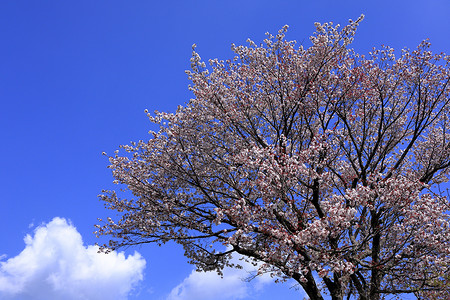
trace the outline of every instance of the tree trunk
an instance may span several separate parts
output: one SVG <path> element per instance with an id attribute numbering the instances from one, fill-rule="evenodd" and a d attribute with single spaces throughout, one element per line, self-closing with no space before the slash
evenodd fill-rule
<path id="1" fill-rule="evenodd" d="M 297 273 L 294 274 L 293 277 L 302 287 L 310 299 L 311 300 L 325 300 L 322 296 L 320 291 L 317 286 L 314 278 L 311 272 L 310 269 L 306 275 L 305 274 L 306 282 L 302 282 L 300 279 L 300 275 Z"/>

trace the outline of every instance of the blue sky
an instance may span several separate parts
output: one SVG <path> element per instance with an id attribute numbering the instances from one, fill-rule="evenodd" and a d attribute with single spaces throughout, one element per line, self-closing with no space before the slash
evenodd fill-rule
<path id="1" fill-rule="evenodd" d="M 247 285 L 241 279 L 246 274 L 228 270 L 223 281 L 210 274 L 202 275 L 193 272 L 179 247 L 170 244 L 161 248 L 151 245 L 125 250 L 125 255 L 113 254 L 108 262 L 100 262 L 89 246 L 99 242 L 92 233 L 98 217 L 114 216 L 114 212 L 105 210 L 97 197 L 102 189 L 113 187 L 107 159 L 101 155 L 102 151 L 111 153 L 121 144 L 148 138 L 147 133 L 151 128 L 143 110 L 173 111 L 190 99 L 185 72 L 189 67 L 192 43 L 198 44 L 197 50 L 203 59 L 232 57 L 230 43 L 243 44 L 248 37 L 259 44 L 267 31 L 274 33 L 285 24 L 291 26 L 286 37 L 306 44 L 316 21 L 345 24 L 349 18 L 356 19 L 362 12 L 366 17 L 358 31 L 354 45 L 357 51 L 367 53 L 373 46 L 388 45 L 399 50 L 404 47 L 415 48 L 424 38 L 430 38 L 433 51 L 450 53 L 450 2 L 446 0 L 400 1 L 248 1 L 244 0 L 210 1 L 0 1 L 0 127 L 0 184 L 1 190 L 0 205 L 0 299 L 73 299 L 80 289 L 86 292 L 86 299 L 96 299 L 95 293 L 105 294 L 120 289 L 111 299 L 212 299 L 210 295 L 222 295 L 222 299 L 271 299 L 275 298 L 301 299 L 302 292 L 290 287 L 291 283 L 276 285 L 263 278 Z M 49 281 L 41 281 L 49 273 L 60 288 L 55 291 Z M 51 252 L 59 263 L 43 259 Z M 16 292 L 7 291 L 6 285 L 16 287 Z"/>

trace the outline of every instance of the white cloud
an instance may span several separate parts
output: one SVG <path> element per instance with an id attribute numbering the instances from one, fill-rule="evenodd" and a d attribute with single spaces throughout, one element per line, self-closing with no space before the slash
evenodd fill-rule
<path id="1" fill-rule="evenodd" d="M 212 299 L 219 300 L 229 300 L 254 298 L 255 295 L 263 289 L 265 285 L 275 282 L 268 273 L 257 277 L 253 280 L 249 282 L 245 281 L 257 269 L 252 264 L 240 261 L 235 257 L 231 260 L 243 266 L 243 269 L 224 268 L 223 273 L 223 278 L 215 272 L 196 272 L 195 270 L 181 283 L 173 289 L 166 300 L 208 300 Z"/>
<path id="2" fill-rule="evenodd" d="M 126 299 L 132 290 L 143 278 L 143 273 L 146 263 L 139 253 L 125 257 L 124 253 L 99 254 L 97 246 L 84 246 L 81 236 L 76 229 L 63 218 L 54 218 L 51 222 L 36 229 L 33 236 L 27 235 L 24 239 L 26 246 L 20 254 L 5 261 L 0 261 L 0 298 L 15 300 L 48 300 L 52 299 L 77 300 L 105 299 L 118 300 Z M 0 260 L 5 259 L 1 255 Z"/>

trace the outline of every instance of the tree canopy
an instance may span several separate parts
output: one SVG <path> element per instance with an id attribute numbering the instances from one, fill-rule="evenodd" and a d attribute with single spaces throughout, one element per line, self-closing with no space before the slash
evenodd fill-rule
<path id="1" fill-rule="evenodd" d="M 123 184 L 134 196 L 121 198 L 115 191 L 105 191 L 100 196 L 109 208 L 121 213 L 117 221 L 110 218 L 98 227 L 97 235 L 112 236 L 105 250 L 153 242 L 159 245 L 171 240 L 182 245 L 188 258 L 200 271 L 222 270 L 225 266 L 238 267 L 229 261 L 234 252 L 259 265 L 259 274 L 269 272 L 280 280 L 292 278 L 302 287 L 310 299 L 322 299 L 326 293 L 333 299 L 382 299 L 387 296 L 411 293 L 420 298 L 444 298 L 449 293 L 450 251 L 449 200 L 441 185 L 448 181 L 450 169 L 450 57 L 444 54 L 432 54 L 428 40 L 412 51 L 404 49 L 397 58 L 393 48 L 383 47 L 362 55 L 349 48 L 362 17 L 341 28 L 330 23 L 318 24 L 307 48 L 285 39 L 286 25 L 275 37 L 269 34 L 260 46 L 249 39 L 248 46 L 231 46 L 236 56 L 229 60 L 210 60 L 208 68 L 194 49 L 189 74 L 194 98 L 173 113 L 155 112 L 147 117 L 160 128 L 147 142 L 143 140 L 120 147 L 126 152 L 108 157 L 116 183 Z"/>

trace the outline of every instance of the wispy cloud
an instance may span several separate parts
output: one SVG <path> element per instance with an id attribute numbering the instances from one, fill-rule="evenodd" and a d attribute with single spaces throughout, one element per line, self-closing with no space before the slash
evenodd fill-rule
<path id="1" fill-rule="evenodd" d="M 28 235 L 24 238 L 25 248 L 20 254 L 5 261 L 0 261 L 0 299 L 23 300 L 64 299 L 70 300 L 87 299 L 102 299 L 121 300 L 126 299 L 132 290 L 143 278 L 143 273 L 146 262 L 137 251 L 127 257 L 122 253 L 99 254 L 97 246 L 84 246 L 80 233 L 63 218 L 54 218 L 51 222 L 36 229 L 33 236 Z M 5 256 L 0 256 L 0 260 L 4 260 Z"/>
<path id="2" fill-rule="evenodd" d="M 265 274 L 256 278 L 249 282 L 246 280 L 256 271 L 256 267 L 251 264 L 244 261 L 239 261 L 239 257 L 236 256 L 231 260 L 242 265 L 243 269 L 224 268 L 223 273 L 223 278 L 214 272 L 198 272 L 194 271 L 170 292 L 166 300 L 207 300 L 211 299 L 220 300 L 251 299 L 258 299 L 258 295 L 266 285 L 274 283 L 274 281 L 269 274 Z"/>

